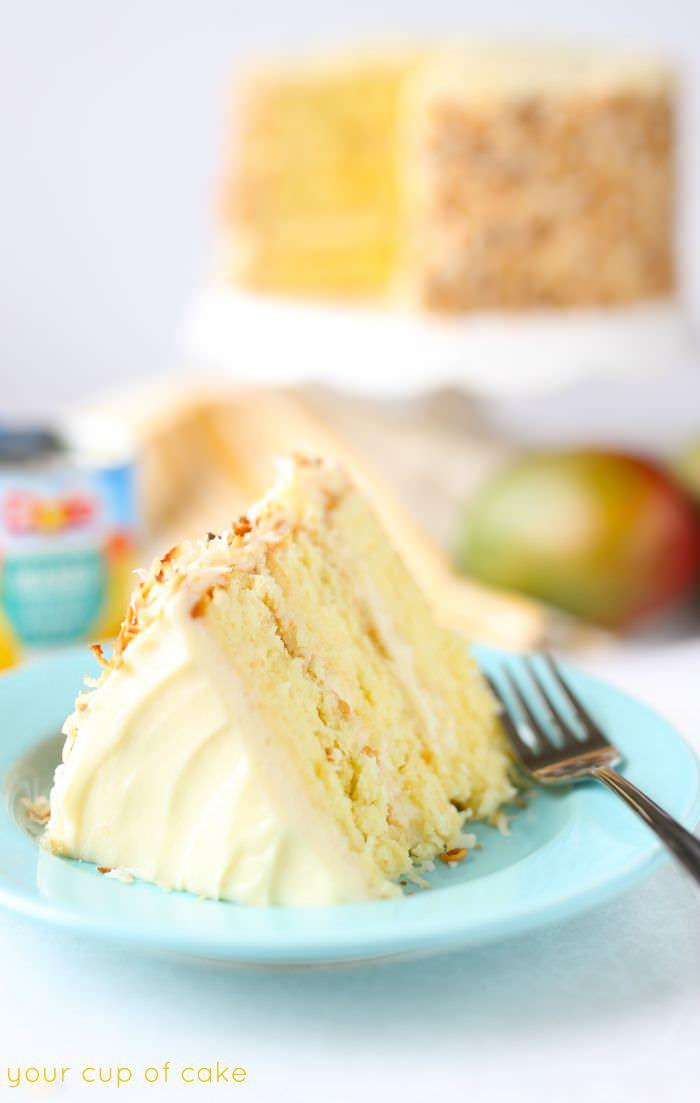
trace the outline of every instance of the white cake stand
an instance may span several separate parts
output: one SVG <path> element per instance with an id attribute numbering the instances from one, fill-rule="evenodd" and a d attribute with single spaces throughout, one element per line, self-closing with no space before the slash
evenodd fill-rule
<path id="1" fill-rule="evenodd" d="M 512 314 L 490 313 L 443 319 L 376 306 L 329 304 L 256 295 L 213 286 L 198 297 L 186 320 L 185 341 L 187 356 L 201 371 L 232 373 L 241 380 L 287 386 L 312 382 L 378 398 L 410 397 L 437 388 L 458 387 L 484 399 L 506 399 L 563 390 L 581 380 L 635 378 L 663 373 L 689 360 L 693 346 L 689 321 L 677 301 L 665 300 L 642 306 L 588 310 L 553 310 Z"/>

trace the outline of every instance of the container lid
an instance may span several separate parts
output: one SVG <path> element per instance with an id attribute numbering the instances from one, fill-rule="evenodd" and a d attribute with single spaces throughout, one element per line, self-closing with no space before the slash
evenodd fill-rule
<path id="1" fill-rule="evenodd" d="M 20 426 L 0 424 L 0 466 L 28 465 L 40 461 L 54 458 L 66 452 L 66 444 L 52 428 L 33 426 Z"/>

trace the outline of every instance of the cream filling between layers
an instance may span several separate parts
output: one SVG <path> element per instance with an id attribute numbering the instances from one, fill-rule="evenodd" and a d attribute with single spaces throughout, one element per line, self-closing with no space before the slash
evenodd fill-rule
<path id="1" fill-rule="evenodd" d="M 273 740 L 249 702 L 235 671 L 209 636 L 204 620 L 191 615 L 193 594 L 187 586 L 166 607 L 158 624 L 145 629 L 129 646 L 118 669 L 111 673 L 91 700 L 73 739 L 69 722 L 63 764 L 57 768 L 47 839 L 55 850 L 127 872 L 167 888 L 249 904 L 322 905 L 398 894 L 399 890 L 377 870 L 375 876 L 351 853 L 340 830 L 309 800 L 278 742 Z"/>

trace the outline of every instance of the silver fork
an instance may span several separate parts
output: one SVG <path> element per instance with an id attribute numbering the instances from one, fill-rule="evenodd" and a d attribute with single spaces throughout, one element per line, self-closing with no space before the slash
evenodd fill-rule
<path id="1" fill-rule="evenodd" d="M 622 755 L 611 743 L 571 687 L 551 655 L 543 653 L 541 658 L 567 707 L 563 708 L 555 701 L 532 656 L 515 659 L 503 666 L 502 674 L 516 708 L 510 705 L 493 678 L 487 674 L 486 678 L 501 707 L 504 730 L 514 755 L 526 773 L 542 785 L 554 785 L 586 780 L 593 778 L 608 786 L 640 816 L 696 880 L 700 884 L 700 841 L 614 768 L 622 762 Z M 538 717 L 538 711 L 544 712 L 549 723 L 543 723 Z M 539 703 L 539 711 L 532 701 Z"/>

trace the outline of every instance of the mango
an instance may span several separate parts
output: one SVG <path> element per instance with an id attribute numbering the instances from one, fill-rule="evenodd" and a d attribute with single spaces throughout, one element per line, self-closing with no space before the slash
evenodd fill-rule
<path id="1" fill-rule="evenodd" d="M 525 593 L 595 623 L 612 628 L 626 628 L 674 606 L 694 588 L 700 569 L 700 530 L 694 505 L 672 475 L 650 459 L 641 456 L 598 450 L 571 450 L 527 455 L 516 459 L 488 480 L 461 518 L 457 555 L 458 567 L 484 582 Z"/>

